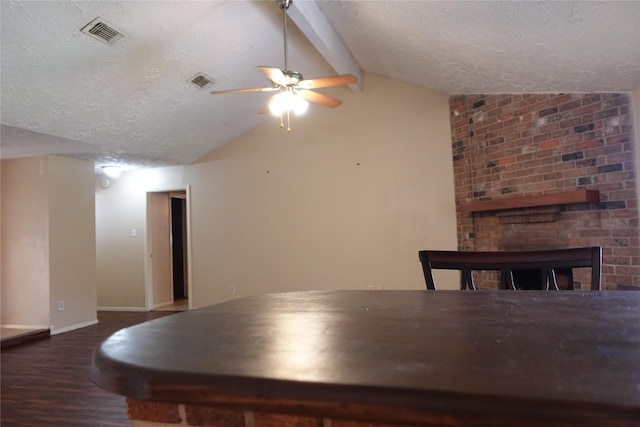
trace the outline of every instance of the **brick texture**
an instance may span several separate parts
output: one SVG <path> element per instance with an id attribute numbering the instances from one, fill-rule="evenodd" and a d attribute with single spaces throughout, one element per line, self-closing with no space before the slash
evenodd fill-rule
<path id="1" fill-rule="evenodd" d="M 330 427 L 412 427 L 410 426 L 403 425 L 393 424 L 395 425 L 387 424 L 383 424 L 371 423 L 352 421 L 337 420 L 333 420 Z"/>
<path id="2" fill-rule="evenodd" d="M 515 95 L 469 95 L 453 96 L 449 99 L 452 136 L 452 156 L 454 168 L 456 204 L 460 206 L 472 201 L 493 200 L 509 197 L 569 191 L 582 188 L 599 190 L 601 203 L 561 205 L 557 213 L 529 208 L 525 213 L 514 209 L 506 214 L 513 221 L 505 221 L 505 212 L 499 217 L 496 212 L 468 213 L 457 211 L 458 245 L 460 250 L 529 250 L 584 246 L 603 246 L 603 289 L 640 289 L 640 242 L 638 200 L 636 189 L 635 145 L 629 94 L 519 94 Z M 585 284 L 588 271 L 582 271 L 574 279 Z"/>
<path id="3" fill-rule="evenodd" d="M 129 417 L 132 421 L 132 425 L 138 427 L 158 427 L 185 426 L 202 427 L 206 426 L 225 427 L 407 427 L 406 425 L 386 424 L 340 420 L 333 420 L 321 417 L 289 414 L 271 413 L 206 405 L 174 404 L 139 400 L 127 398 L 128 410 Z"/>
<path id="4" fill-rule="evenodd" d="M 235 409 L 197 405 L 185 405 L 185 409 L 187 424 L 191 426 L 205 426 L 228 427 L 245 427 L 245 418 L 244 411 L 240 409 Z"/>
<path id="5" fill-rule="evenodd" d="M 178 424 L 182 421 L 179 413 L 177 404 L 143 401 L 130 398 L 127 398 L 128 413 L 129 419 L 134 420 L 156 422 L 171 424 Z"/>
<path id="6" fill-rule="evenodd" d="M 280 414 L 260 412 L 253 412 L 254 422 L 254 427 L 323 427 L 323 419 L 315 417 L 294 415 Z"/>

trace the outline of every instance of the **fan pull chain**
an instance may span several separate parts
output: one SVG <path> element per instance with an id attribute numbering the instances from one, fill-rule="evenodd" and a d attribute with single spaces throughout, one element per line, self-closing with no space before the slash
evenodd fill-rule
<path id="1" fill-rule="evenodd" d="M 290 121 L 290 114 L 289 110 L 286 111 L 287 117 L 287 132 L 291 132 Z M 284 124 L 283 120 L 284 112 L 281 113 L 280 127 L 283 128 L 284 128 Z"/>

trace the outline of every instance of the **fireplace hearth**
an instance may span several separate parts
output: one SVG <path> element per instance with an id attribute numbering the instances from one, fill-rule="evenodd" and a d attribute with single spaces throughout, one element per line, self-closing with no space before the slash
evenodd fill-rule
<path id="1" fill-rule="evenodd" d="M 640 234 L 638 204 L 635 179 L 635 143 L 628 94 L 518 94 L 514 95 L 474 95 L 452 96 L 450 100 L 451 123 L 459 250 L 491 251 L 540 250 L 600 245 L 603 249 L 602 289 L 640 289 Z M 582 272 L 574 270 L 573 285 L 579 289 L 584 281 Z M 531 277 L 532 287 L 537 280 L 531 272 L 522 272 L 523 277 Z"/>

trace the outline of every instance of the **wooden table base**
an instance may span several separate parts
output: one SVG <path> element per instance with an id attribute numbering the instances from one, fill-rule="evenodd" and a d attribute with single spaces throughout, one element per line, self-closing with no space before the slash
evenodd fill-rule
<path id="1" fill-rule="evenodd" d="M 133 427 L 167 427 L 168 425 L 193 426 L 240 427 L 398 427 L 404 425 L 394 424 L 364 423 L 355 421 L 339 420 L 310 416 L 287 414 L 280 414 L 256 411 L 211 406 L 154 402 L 127 398 L 129 418 L 133 421 Z"/>

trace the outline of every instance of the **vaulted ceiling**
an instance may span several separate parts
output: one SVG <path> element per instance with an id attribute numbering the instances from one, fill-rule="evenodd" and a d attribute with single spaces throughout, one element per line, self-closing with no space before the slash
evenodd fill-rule
<path id="1" fill-rule="evenodd" d="M 270 117 L 257 114 L 273 93 L 211 95 L 209 91 L 270 85 L 256 66 L 284 67 L 282 11 L 274 1 L 5 1 L 0 2 L 1 27 L 1 157 L 8 158 L 48 153 L 68 155 L 93 160 L 98 164 L 119 163 L 135 167 L 188 164 L 246 132 Z M 640 1 L 611 1 L 607 2 L 513 1 L 509 2 L 421 1 L 294 0 L 288 12 L 288 66 L 308 79 L 344 73 L 356 74 L 360 83 L 350 86 L 353 91 L 367 90 L 361 73 L 374 73 L 446 93 L 600 92 L 631 91 L 640 87 Z M 81 32 L 83 27 L 98 17 L 125 35 L 112 45 Z M 214 81 L 201 89 L 190 82 L 200 72 Z"/>

